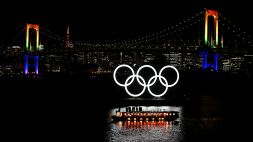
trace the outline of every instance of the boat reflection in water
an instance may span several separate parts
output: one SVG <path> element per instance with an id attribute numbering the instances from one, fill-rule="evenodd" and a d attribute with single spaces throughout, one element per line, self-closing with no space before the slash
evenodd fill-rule
<path id="1" fill-rule="evenodd" d="M 173 125 L 178 125 L 179 123 L 179 121 L 120 121 L 116 122 L 116 125 L 121 128 L 121 127 L 128 128 L 145 128 L 160 127 L 164 127 L 168 128 Z"/>
<path id="2" fill-rule="evenodd" d="M 168 106 L 137 106 L 139 107 L 133 106 L 129 106 L 131 107 L 117 108 L 110 110 L 110 118 L 112 123 L 110 123 L 108 129 L 106 133 L 106 141 L 168 141 L 168 142 L 172 141 L 174 142 L 181 141 L 182 137 L 181 127 L 180 125 L 181 119 L 180 114 L 182 116 L 181 107 Z M 125 113 L 125 117 L 123 119 L 122 117 Z"/>

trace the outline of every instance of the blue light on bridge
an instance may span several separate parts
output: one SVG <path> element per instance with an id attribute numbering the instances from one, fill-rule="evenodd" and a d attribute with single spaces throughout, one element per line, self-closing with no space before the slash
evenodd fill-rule
<path id="1" fill-rule="evenodd" d="M 218 57 L 219 57 L 218 53 L 215 53 L 214 56 L 214 70 L 217 71 L 218 71 Z"/>
<path id="2" fill-rule="evenodd" d="M 202 52 L 200 53 L 203 59 L 202 64 L 202 68 L 205 69 L 208 67 L 207 64 L 207 62 L 208 52 Z"/>
<path id="3" fill-rule="evenodd" d="M 28 55 L 24 55 L 24 73 L 27 74 L 28 74 Z"/>
<path id="4" fill-rule="evenodd" d="M 27 74 L 28 74 L 29 70 L 29 66 L 36 68 L 35 69 L 35 73 L 38 74 L 39 74 L 39 56 L 34 56 L 25 54 L 24 57 L 24 73 Z M 29 59 L 30 59 L 34 60 L 35 64 L 29 64 Z"/>
<path id="5" fill-rule="evenodd" d="M 39 74 L 38 67 L 38 62 L 39 56 L 34 56 L 35 64 L 35 73 L 38 74 Z"/>
<path id="6" fill-rule="evenodd" d="M 201 54 L 203 60 L 202 63 L 202 68 L 205 69 L 209 68 L 210 67 L 214 69 L 216 71 L 218 71 L 218 57 L 219 57 L 218 53 L 213 54 L 212 58 L 213 56 L 213 63 L 208 63 L 208 57 L 211 56 L 207 51 L 203 51 L 199 53 Z"/>

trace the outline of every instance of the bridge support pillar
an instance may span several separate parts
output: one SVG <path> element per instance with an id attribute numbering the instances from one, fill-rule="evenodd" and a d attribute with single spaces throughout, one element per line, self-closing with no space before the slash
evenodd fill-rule
<path id="1" fill-rule="evenodd" d="M 204 69 L 204 70 L 209 68 L 213 68 L 215 70 L 213 71 L 218 71 L 218 57 L 219 57 L 218 53 L 209 54 L 207 51 L 203 51 L 201 52 L 202 60 L 202 69 Z M 210 55 L 213 60 L 214 61 L 210 63 Z"/>

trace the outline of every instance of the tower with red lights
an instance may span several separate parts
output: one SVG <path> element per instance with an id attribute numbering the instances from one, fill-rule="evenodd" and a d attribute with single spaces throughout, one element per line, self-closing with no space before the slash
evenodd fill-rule
<path id="1" fill-rule="evenodd" d="M 67 30 L 66 43 L 66 48 L 70 48 L 70 43 L 69 30 L 69 25 L 67 26 Z"/>

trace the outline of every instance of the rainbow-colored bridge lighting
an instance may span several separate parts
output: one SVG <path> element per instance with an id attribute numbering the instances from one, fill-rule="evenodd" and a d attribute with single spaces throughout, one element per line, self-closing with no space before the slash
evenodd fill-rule
<path id="1" fill-rule="evenodd" d="M 217 48 L 218 46 L 218 42 L 219 44 L 218 39 L 218 12 L 215 10 L 210 10 L 206 9 L 205 12 L 205 32 L 204 37 L 205 35 L 204 39 L 206 47 L 207 46 L 211 46 L 211 48 Z M 209 16 L 212 16 L 214 19 L 214 32 L 210 32 L 209 34 L 208 27 L 208 20 Z M 214 40 L 215 38 L 215 45 L 212 40 L 212 38 L 213 40 L 212 35 L 213 37 L 212 33 L 216 34 L 215 35 Z"/>
<path id="2" fill-rule="evenodd" d="M 24 56 L 24 73 L 27 74 L 29 73 L 29 68 L 34 67 L 35 71 L 35 74 L 39 74 L 39 56 L 37 55 L 36 54 L 37 51 L 39 51 L 39 25 L 37 24 L 27 24 L 26 27 L 26 46 Z M 36 45 L 35 49 L 32 49 L 31 45 L 29 43 L 30 39 L 29 34 L 30 29 L 34 29 L 36 32 Z M 29 61 L 32 60 L 34 61 L 33 64 L 29 64 Z"/>
<path id="3" fill-rule="evenodd" d="M 37 24 L 27 24 L 26 29 L 26 51 L 31 51 L 31 49 L 29 47 L 29 30 L 32 29 L 36 30 L 36 44 L 35 51 L 38 51 L 39 49 L 39 25 Z"/>

